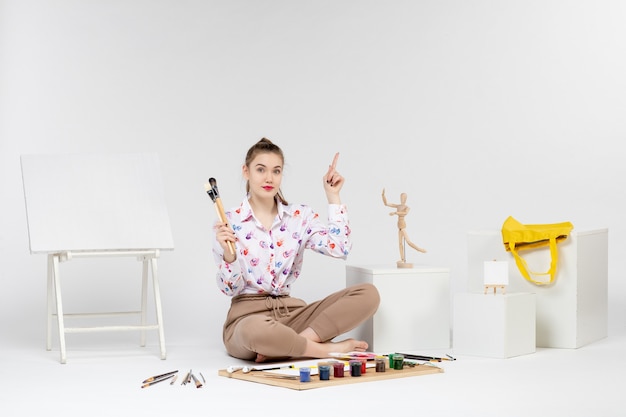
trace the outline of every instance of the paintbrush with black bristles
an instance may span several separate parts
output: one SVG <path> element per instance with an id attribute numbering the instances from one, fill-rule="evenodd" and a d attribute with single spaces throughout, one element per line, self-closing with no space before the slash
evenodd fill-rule
<path id="1" fill-rule="evenodd" d="M 212 177 L 213 178 L 209 178 L 209 183 L 204 185 L 206 191 L 212 200 L 216 209 L 218 217 L 219 217 L 222 223 L 228 224 L 228 220 L 226 216 L 222 202 L 220 197 L 219 192 L 216 181 L 216 179 Z M 227 241 L 230 253 L 234 255 L 235 251 L 234 243 L 230 241 Z"/>

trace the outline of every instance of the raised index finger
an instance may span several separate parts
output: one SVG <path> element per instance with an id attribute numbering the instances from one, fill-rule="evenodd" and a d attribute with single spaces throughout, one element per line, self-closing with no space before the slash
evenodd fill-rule
<path id="1" fill-rule="evenodd" d="M 334 157 L 333 162 L 331 163 L 331 167 L 333 170 L 337 167 L 336 166 L 338 160 L 339 154 L 339 152 L 337 152 Z"/>

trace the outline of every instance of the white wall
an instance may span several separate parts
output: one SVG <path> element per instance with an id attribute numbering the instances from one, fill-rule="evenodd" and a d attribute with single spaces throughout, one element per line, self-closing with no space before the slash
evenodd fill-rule
<path id="1" fill-rule="evenodd" d="M 338 169 L 347 179 L 342 198 L 349 205 L 355 241 L 349 264 L 394 263 L 398 258 L 395 220 L 381 201 L 383 187 L 390 201 L 398 202 L 400 192 L 408 193 L 408 231 L 412 241 L 428 250 L 427 255 L 408 250 L 411 263 L 451 267 L 453 292 L 465 290 L 467 257 L 466 231 L 499 228 L 508 214 L 528 223 L 571 221 L 578 230 L 609 227 L 609 333 L 624 329 L 626 286 L 619 263 L 625 248 L 623 139 L 626 135 L 626 59 L 624 52 L 626 5 L 623 1 L 490 1 L 486 0 L 362 1 L 219 1 L 163 0 L 71 1 L 0 0 L 0 254 L 1 258 L 0 343 L 45 343 L 45 256 L 30 255 L 19 159 L 20 154 L 36 153 L 157 151 L 160 157 L 176 249 L 161 256 L 160 269 L 168 344 L 190 341 L 220 347 L 221 325 L 229 300 L 216 290 L 209 234 L 216 214 L 202 184 L 215 176 L 226 206 L 237 205 L 244 192 L 240 169 L 246 149 L 264 135 L 281 145 L 287 157 L 284 190 L 289 200 L 308 203 L 323 212 L 325 201 L 320 180 L 336 151 L 341 153 Z M 99 308 L 111 299 L 124 306 L 135 301 L 135 288 L 125 289 L 121 266 L 96 268 L 67 263 L 67 276 L 80 275 L 65 282 L 66 305 Z M 344 286 L 344 263 L 310 254 L 294 294 L 312 300 Z M 87 272 L 115 283 L 93 293 L 94 281 L 81 278 Z"/>

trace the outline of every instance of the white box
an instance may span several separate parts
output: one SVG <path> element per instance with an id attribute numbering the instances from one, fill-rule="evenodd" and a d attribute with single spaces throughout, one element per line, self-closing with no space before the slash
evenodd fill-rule
<path id="1" fill-rule="evenodd" d="M 557 244 L 558 254 L 557 271 L 554 284 L 539 286 L 529 282 L 519 272 L 512 253 L 505 251 L 500 230 L 472 232 L 468 232 L 468 292 L 483 292 L 483 262 L 487 260 L 505 260 L 509 262 L 509 284 L 506 292 L 530 292 L 536 294 L 536 342 L 538 347 L 569 348 L 577 348 L 606 337 L 608 333 L 608 228 L 586 231 L 574 231 L 563 241 Z M 530 269 L 539 272 L 547 272 L 550 261 L 550 252 L 548 248 L 520 252 L 528 264 Z"/>
<path id="2" fill-rule="evenodd" d="M 369 349 L 380 353 L 426 349 L 448 349 L 450 345 L 450 311 L 449 268 L 415 266 L 411 268 L 398 268 L 394 266 L 348 266 L 346 268 L 346 285 L 351 285 L 363 283 L 373 283 L 377 288 L 381 297 L 380 305 L 374 316 L 352 332 L 354 337 L 365 340 L 369 343 Z"/>
<path id="3" fill-rule="evenodd" d="M 453 350 L 456 355 L 469 355 L 498 358 L 507 358 L 536 352 L 535 333 L 535 295 L 530 293 L 489 294 L 477 293 L 459 293 L 454 296 L 453 325 Z"/>

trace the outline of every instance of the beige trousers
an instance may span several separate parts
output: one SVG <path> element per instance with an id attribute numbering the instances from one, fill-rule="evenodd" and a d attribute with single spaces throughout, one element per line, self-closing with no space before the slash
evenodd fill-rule
<path id="1" fill-rule="evenodd" d="M 324 343 L 340 335 L 353 329 L 373 315 L 377 310 L 380 300 L 376 287 L 371 284 L 359 284 L 336 292 L 321 300 L 308 304 L 303 300 L 289 296 L 274 297 L 265 295 L 240 295 L 232 299 L 223 330 L 223 340 L 227 351 L 231 356 L 246 360 L 254 360 L 258 353 L 270 358 L 303 357 L 307 340 L 298 334 L 308 327 L 312 328 Z"/>

